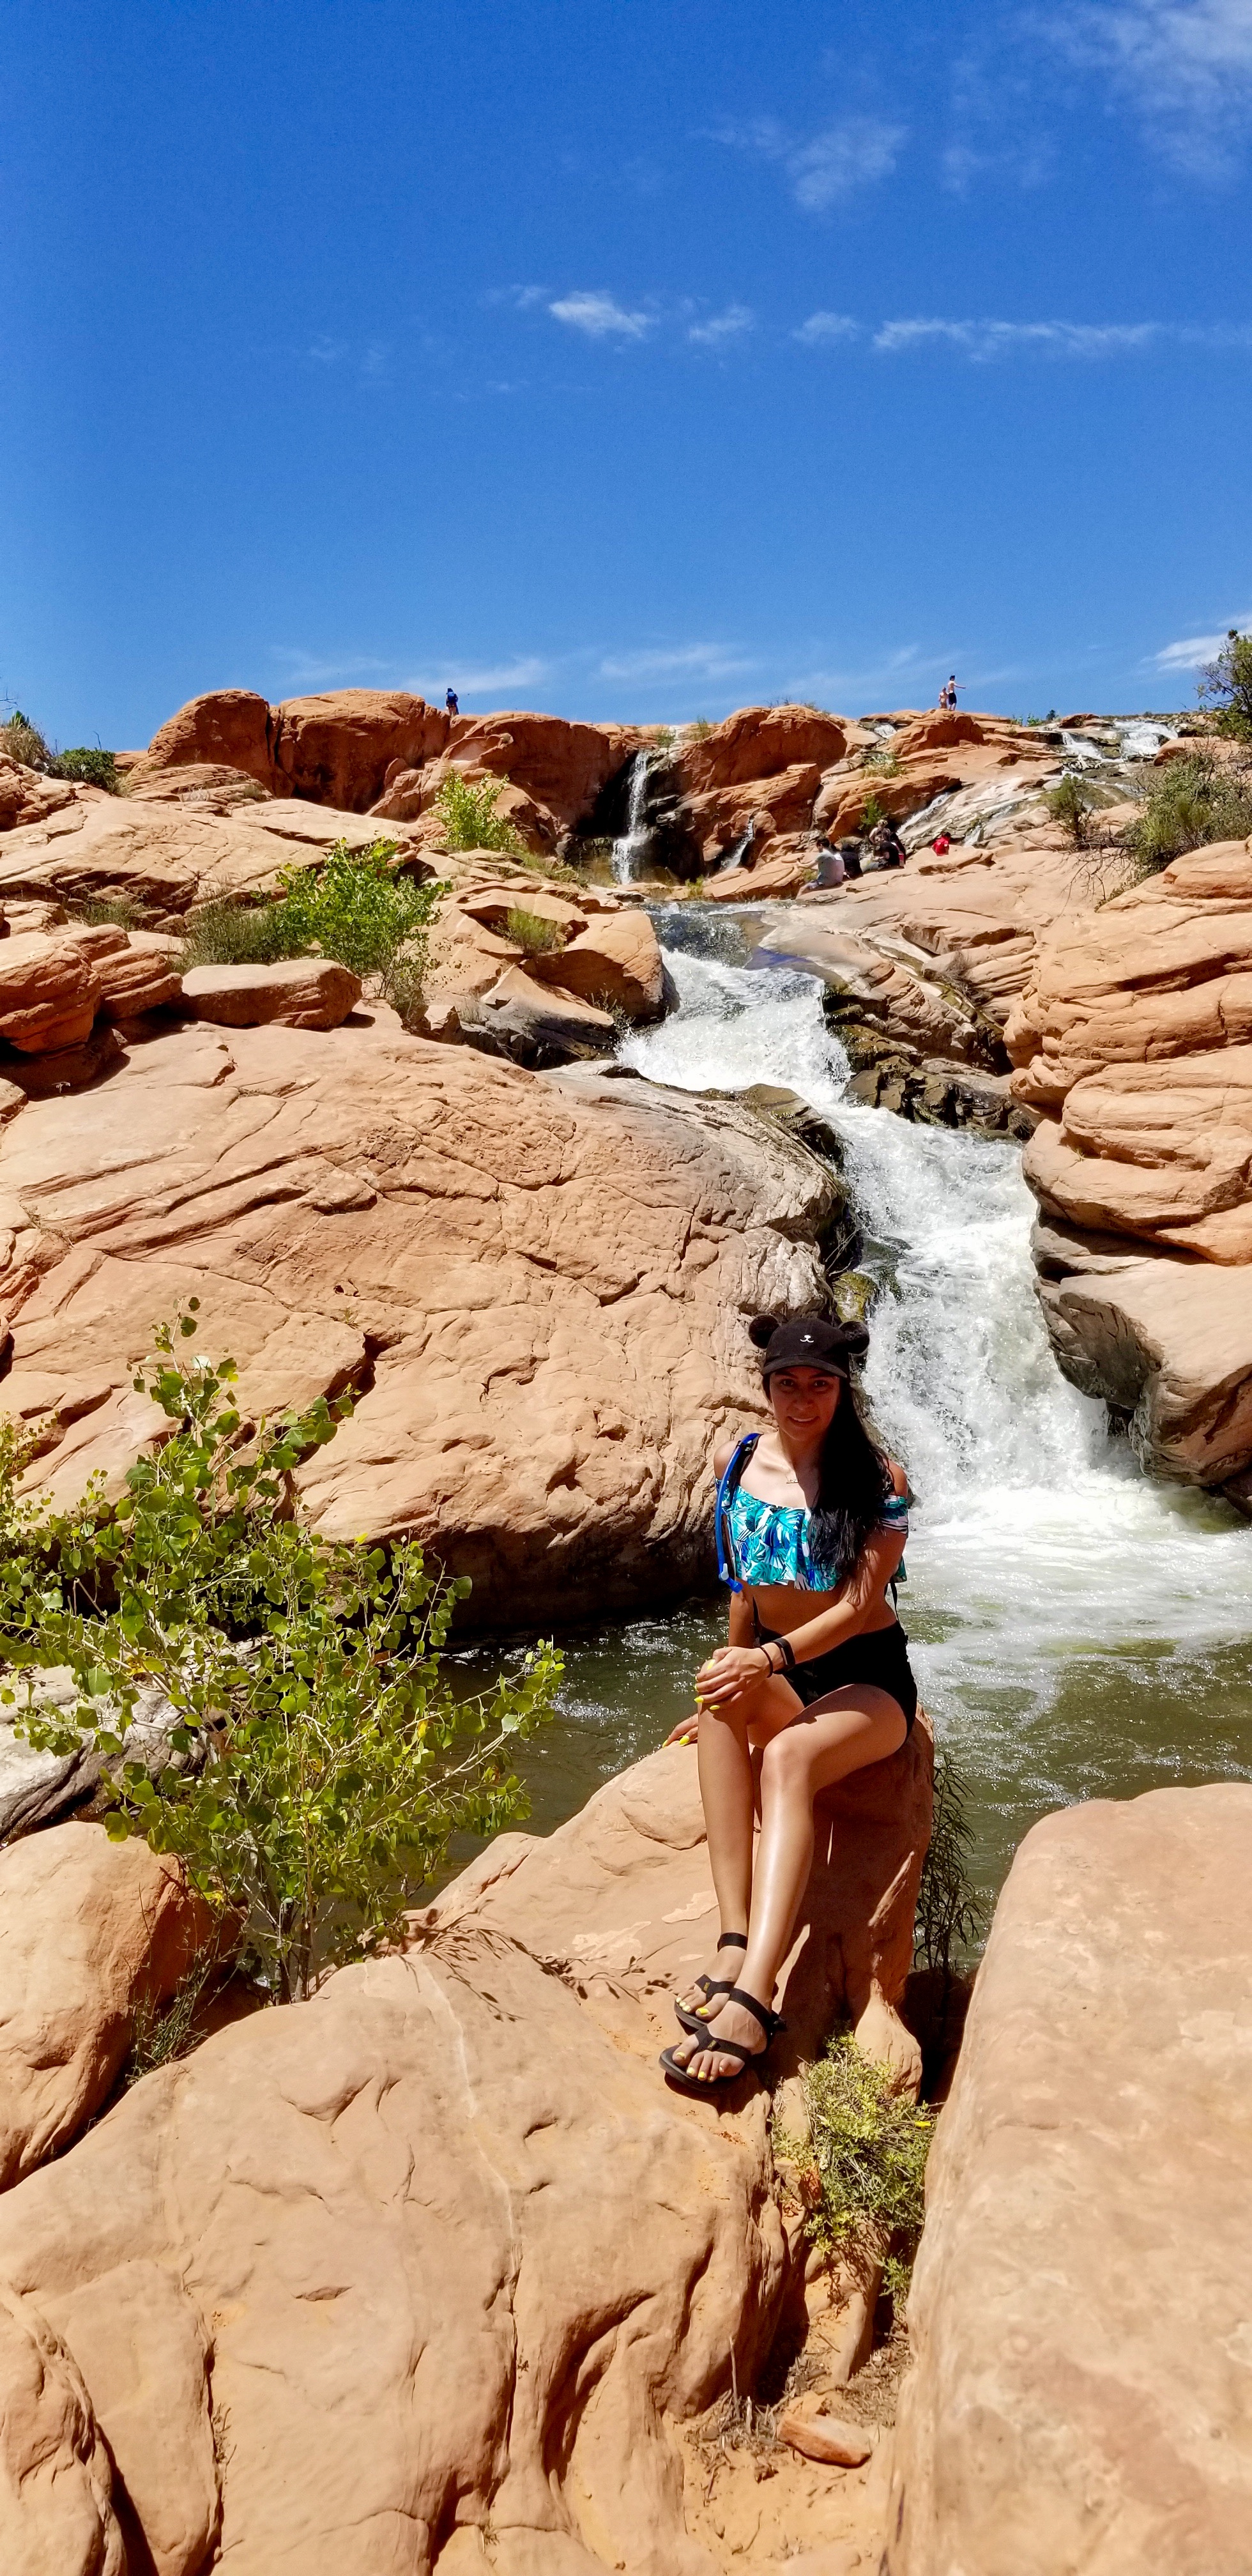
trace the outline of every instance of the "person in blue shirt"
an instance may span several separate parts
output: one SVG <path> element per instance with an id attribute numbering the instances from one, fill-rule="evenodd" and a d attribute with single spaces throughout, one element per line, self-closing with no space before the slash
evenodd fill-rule
<path id="1" fill-rule="evenodd" d="M 459 716 L 459 703 L 457 693 L 450 685 L 446 691 L 445 705 L 449 716 Z"/>

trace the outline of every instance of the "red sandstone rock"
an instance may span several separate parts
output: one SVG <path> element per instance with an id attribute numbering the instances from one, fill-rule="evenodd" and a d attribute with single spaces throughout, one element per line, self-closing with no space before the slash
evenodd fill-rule
<path id="1" fill-rule="evenodd" d="M 1000 1897 L 949 2101 L 939 2122 L 927 2176 L 927 2221 L 909 2300 L 911 2367 L 902 2391 L 895 2445 L 895 2491 L 884 2567 L 897 2576 L 1070 2576 L 1078 2567 L 1094 2576 L 1245 2576 L 1252 2515 L 1252 2444 L 1246 2400 L 1252 2306 L 1252 2132 L 1247 2113 L 1252 2032 L 1252 1788 L 1231 1784 L 1154 1792 L 1121 1806 L 1099 1801 L 1050 1814 L 1025 1837 Z"/>
<path id="2" fill-rule="evenodd" d="M 364 813 L 382 793 L 387 768 L 399 759 L 406 767 L 419 765 L 444 749 L 450 722 L 445 712 L 408 693 L 345 689 L 287 700 L 274 713 L 277 780 L 298 797 L 354 813 Z"/>
<path id="3" fill-rule="evenodd" d="M 51 779 L 0 751 L 0 832 L 5 832 L 42 819 L 78 801 L 76 788 L 69 782 Z"/>
<path id="4" fill-rule="evenodd" d="M 90 958 L 72 938 L 32 931 L 0 941 L 0 1036 L 24 1053 L 40 1053 L 77 1045 L 88 1039 L 101 997 L 101 983 Z"/>
<path id="5" fill-rule="evenodd" d="M 276 788 L 273 754 L 274 717 L 266 700 L 251 690 L 232 688 L 209 692 L 188 702 L 157 731 L 146 753 L 130 774 L 149 778 L 158 772 L 194 764 L 219 766 L 247 775 L 272 791 Z"/>
<path id="6" fill-rule="evenodd" d="M 543 984 L 558 985 L 566 992 L 597 1004 L 602 1009 L 620 1009 L 633 1023 L 659 1019 L 664 1011 L 664 967 L 652 922 L 642 910 L 625 908 L 618 912 L 600 915 L 579 929 L 566 946 L 531 958 L 529 971 Z"/>
<path id="7" fill-rule="evenodd" d="M 830 1187 L 819 1164 L 746 1109 L 575 1072 L 539 1078 L 472 1050 L 410 1039 L 383 1008 L 362 1009 L 357 1022 L 329 1032 L 191 1025 L 143 1045 L 73 1104 L 35 1099 L 0 1134 L 0 1193 L 12 1238 L 0 1283 L 17 1368 L 52 1369 L 113 1391 L 65 1428 L 34 1472 L 68 1501 L 98 1466 L 114 1484 L 159 1427 L 130 1384 L 157 1317 L 193 1293 L 200 1297 L 200 1347 L 254 1369 L 257 1403 L 279 1402 L 292 1334 L 305 1318 L 351 1319 L 373 1354 L 372 1385 L 334 1441 L 302 1474 L 306 1508 L 329 1531 L 413 1532 L 477 1583 L 470 1611 L 480 1625 L 513 1621 L 521 1594 L 536 1621 L 681 1594 L 709 1565 L 709 1452 L 718 1433 L 759 1406 L 741 1315 L 820 1294 L 819 1239 Z"/>
<path id="8" fill-rule="evenodd" d="M 102 796 L 12 834 L 0 844 L 0 902 L 10 914 L 15 902 L 33 899 L 73 904 L 123 899 L 149 928 L 177 929 L 190 911 L 214 897 L 252 895 L 272 891 L 279 873 L 321 863 L 335 842 L 345 840 L 351 850 L 370 846 L 380 835 L 374 820 L 293 799 L 243 802 L 221 815 L 210 806 Z M 437 871 L 418 855 L 413 834 L 393 824 L 385 835 L 397 845 L 398 859 L 425 877 Z"/>
<path id="9" fill-rule="evenodd" d="M 874 2443 L 863 2426 L 824 2413 L 801 2417 L 793 2409 L 780 2419 L 778 2431 L 781 2440 L 807 2457 L 824 2464 L 846 2467 L 860 2467 L 871 2457 Z"/>
<path id="10" fill-rule="evenodd" d="M 328 1030 L 340 1026 L 362 995 L 361 978 L 331 958 L 301 957 L 269 964 L 205 965 L 191 969 L 182 980 L 182 995 L 199 1019 L 236 1029 L 278 1024 L 295 1028 Z"/>
<path id="11" fill-rule="evenodd" d="M 112 1844 L 99 1824 L 68 1824 L 49 1828 L 0 1850 L 0 2189 L 6 2188 L 69 2143 L 108 2096 L 130 2046 L 137 2009 L 159 2004 L 172 1993 L 208 1929 L 205 1911 L 184 1891 L 175 1863 L 157 1856 L 139 1839 Z"/>
<path id="12" fill-rule="evenodd" d="M 635 727 L 578 723 L 550 716 L 516 712 L 454 719 L 448 744 L 449 762 L 458 769 L 505 777 L 567 828 L 587 815 L 600 791 L 647 738 Z"/>
<path id="13" fill-rule="evenodd" d="M 790 705 L 773 708 L 746 707 L 728 717 L 699 742 L 684 737 L 672 761 L 684 796 L 692 799 L 707 792 L 774 778 L 796 766 L 816 767 L 819 772 L 844 757 L 847 730 L 842 720 L 810 708 Z"/>

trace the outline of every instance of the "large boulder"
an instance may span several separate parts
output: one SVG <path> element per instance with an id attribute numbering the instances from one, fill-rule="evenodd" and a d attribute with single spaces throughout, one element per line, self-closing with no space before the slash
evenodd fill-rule
<path id="1" fill-rule="evenodd" d="M 361 978 L 337 961 L 322 957 L 302 957 L 269 963 L 213 964 L 192 968 L 182 979 L 182 997 L 198 1019 L 234 1029 L 276 1024 L 297 1028 L 326 1030 L 340 1026 L 362 996 Z"/>
<path id="2" fill-rule="evenodd" d="M 297 797 L 361 814 L 382 794 L 387 769 L 398 762 L 407 769 L 432 757 L 445 747 L 450 722 L 445 712 L 406 692 L 346 690 L 287 700 L 274 713 L 276 779 Z"/>
<path id="3" fill-rule="evenodd" d="M 698 740 L 684 736 L 673 762 L 683 795 L 687 798 L 776 777 L 799 766 L 822 771 L 843 757 L 848 740 L 844 720 L 807 706 L 783 705 L 775 707 L 749 707 L 736 711 Z"/>
<path id="4" fill-rule="evenodd" d="M 691 1750 L 672 1747 L 622 1773 L 550 1840 L 504 1835 L 413 1924 L 405 1954 L 331 1976 L 310 2004 L 258 2013 L 134 2086 L 101 2124 L 0 2203 L 0 2557 L 40 2576 L 198 2575 L 214 2552 L 246 2576 L 375 2576 L 380 2567 L 467 2576 L 488 2557 L 504 2576 L 717 2576 L 726 2508 L 709 2522 L 706 2471 L 684 2456 L 681 2428 L 726 2390 L 751 2387 L 803 2267 L 803 2243 L 783 2223 L 774 2188 L 767 2095 L 753 2075 L 704 2105 L 666 2087 L 655 2058 L 673 2032 L 671 1992 L 704 1953 L 715 1911 Z M 843 2006 L 904 2082 L 916 2075 L 897 2014 L 929 1814 L 930 1745 L 924 1719 L 900 1754 L 822 1800 L 818 1856 L 783 1985 L 790 2055 L 818 2046 Z M 768 2556 L 847 2522 L 847 2501 L 783 2466 L 745 2527 L 769 2532 Z"/>
<path id="5" fill-rule="evenodd" d="M 172 802 L 100 795 L 7 836 L 0 844 L 0 901 L 6 912 L 25 899 L 74 905 L 122 902 L 146 928 L 177 931 L 196 907 L 220 896 L 241 897 L 272 892 L 281 873 L 322 863 L 333 845 L 343 839 L 352 850 L 367 848 L 383 836 L 396 845 L 398 863 L 427 878 L 436 872 L 403 828 L 296 799 L 243 801 L 219 808 L 213 799 Z"/>
<path id="6" fill-rule="evenodd" d="M 129 780 L 192 765 L 220 766 L 245 775 L 274 792 L 279 787 L 274 764 L 275 717 L 267 701 L 253 690 L 228 688 L 203 694 L 184 705 L 156 732 L 144 757 L 128 775 Z"/>
<path id="7" fill-rule="evenodd" d="M 1145 1461 L 1173 1475 L 1210 1484 L 1238 1481 L 1252 1464 L 1252 930 L 1252 842 L 1198 849 L 1100 908 L 1056 921 L 1005 1031 L 1017 1097 L 1044 1110 L 1023 1165 L 1045 1218 L 1040 1294 L 1060 1365 L 1087 1392 L 1102 1395 L 1124 1418 Z M 1124 1248 L 1121 1262 L 1109 1261 L 1108 1239 Z"/>
<path id="8" fill-rule="evenodd" d="M 665 1009 L 664 966 L 656 933 L 646 912 L 623 907 L 620 911 L 599 913 L 579 926 L 563 949 L 542 952 L 531 960 L 531 971 L 541 983 L 558 985 L 566 992 L 595 1003 L 602 1009 L 617 1010 L 635 1024 L 660 1019 Z"/>
<path id="9" fill-rule="evenodd" d="M 7 832 L 28 823 L 38 821 L 77 802 L 74 785 L 65 781 L 52 779 L 0 750 L 0 832 Z"/>
<path id="10" fill-rule="evenodd" d="M 35 931 L 15 934 L 0 942 L 0 1037 L 24 1054 L 46 1052 L 79 1045 L 89 1037 L 102 995 L 101 983 L 90 955 L 80 942 L 52 933 Z"/>
<path id="11" fill-rule="evenodd" d="M 475 1051 L 412 1038 L 378 1005 L 337 1030 L 184 1028 L 150 1040 L 73 1103 L 34 1099 L 0 1134 L 0 1306 L 13 1328 L 13 1365 L 0 1401 L 16 1403 L 34 1376 L 47 1443 L 31 1474 L 68 1500 L 98 1467 L 114 1483 L 162 1426 L 130 1382 L 158 1317 L 198 1294 L 202 1347 L 246 1368 L 254 1408 L 288 1402 L 296 1354 L 304 1400 L 353 1380 L 362 1392 L 355 1416 L 302 1473 L 305 1508 L 333 1534 L 412 1532 L 476 1582 L 471 1614 L 485 1624 L 581 1615 L 682 1594 L 709 1566 L 712 1442 L 726 1426 L 760 1410 L 742 1319 L 778 1301 L 797 1304 L 825 1293 L 819 1246 L 836 1198 L 827 1167 L 749 1109 L 583 1071 L 538 1077 Z M 57 1420 L 57 1386 L 82 1398 Z"/>
<path id="12" fill-rule="evenodd" d="M 176 1863 L 157 1856 L 139 1839 L 113 1844 L 99 1823 L 58 1825 L 0 1849 L 0 2189 L 6 2188 L 65 2147 L 105 2102 L 128 2052 L 140 2010 L 154 2011 L 169 1997 L 210 1930 L 206 1910 L 185 1891 Z"/>
<path id="13" fill-rule="evenodd" d="M 953 2088 L 930 2155 L 927 2221 L 908 2306 L 912 2365 L 904 2387 L 896 2439 L 896 2496 L 883 2568 L 894 2576 L 1100 2576 L 1245 2576 L 1252 2516 L 1252 2432 L 1246 2393 L 1252 2360 L 1252 2127 L 1247 2106 L 1252 2034 L 1252 1787 L 1233 1785 L 1155 1791 L 1124 1806 L 1101 1802 L 1050 1814 L 1026 1836 L 1001 1896 L 975 1991 Z"/>

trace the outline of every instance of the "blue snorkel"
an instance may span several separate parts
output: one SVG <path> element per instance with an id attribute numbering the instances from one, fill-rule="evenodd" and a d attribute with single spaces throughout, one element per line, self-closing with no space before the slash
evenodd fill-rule
<path id="1" fill-rule="evenodd" d="M 742 1476 L 747 1456 L 760 1438 L 760 1433 L 751 1433 L 740 1440 L 733 1452 L 718 1484 L 715 1511 L 715 1524 L 719 1580 L 734 1593 L 742 1593 L 743 1586 L 732 1566 L 726 1542 L 725 1517 L 727 1508 Z"/>

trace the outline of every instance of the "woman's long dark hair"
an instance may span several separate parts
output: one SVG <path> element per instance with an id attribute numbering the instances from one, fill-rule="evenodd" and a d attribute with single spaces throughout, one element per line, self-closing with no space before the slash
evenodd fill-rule
<path id="1" fill-rule="evenodd" d="M 884 1500 L 895 1490 L 889 1464 L 866 1424 L 856 1388 L 849 1376 L 842 1378 L 840 1397 L 820 1450 L 818 1497 L 809 1521 L 816 1554 L 826 1564 L 840 1567 L 840 1580 L 850 1577 L 871 1535 L 881 1524 Z M 870 1339 L 864 1327 L 848 1326 L 839 1335 L 848 1358 L 862 1356 Z M 752 1341 L 764 1349 L 779 1328 L 777 1318 L 763 1316 L 748 1327 Z M 827 1318 L 817 1319 L 825 1328 L 823 1339 L 830 1335 Z M 809 1365 L 822 1366 L 822 1359 L 816 1356 Z M 802 1322 L 810 1319 L 796 1316 L 788 1321 Z"/>

